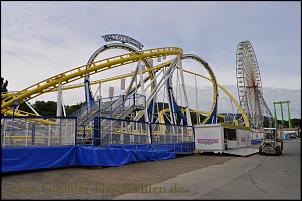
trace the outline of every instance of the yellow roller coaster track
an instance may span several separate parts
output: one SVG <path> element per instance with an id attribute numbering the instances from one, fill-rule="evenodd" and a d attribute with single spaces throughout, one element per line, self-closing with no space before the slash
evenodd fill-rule
<path id="1" fill-rule="evenodd" d="M 125 74 L 111 77 L 98 80 L 92 81 L 90 81 L 90 85 L 96 85 L 94 84 L 104 83 L 112 81 L 117 80 L 124 78 L 130 77 L 134 75 L 134 73 L 127 73 L 129 74 Z M 159 70 L 160 69 L 169 65 L 170 65 L 171 61 L 167 61 L 163 63 L 155 66 L 149 69 L 144 70 L 141 72 L 145 73 L 151 71 Z M 78 84 L 74 84 L 62 86 L 62 90 L 67 90 L 84 87 L 84 83 L 80 83 Z M 10 96 L 12 96 L 18 92 L 16 91 L 17 92 L 13 92 L 1 93 L 1 98 L 6 98 Z M 53 92 L 57 91 L 57 88 L 54 88 L 48 91 L 49 92 Z"/>
<path id="2" fill-rule="evenodd" d="M 129 73 L 127 74 L 126 74 L 115 76 L 94 81 L 90 81 L 90 85 L 92 85 L 100 83 L 104 83 L 112 81 L 117 80 L 124 78 L 130 77 L 134 75 L 134 73 Z M 16 116 L 38 116 L 38 115 L 24 111 L 18 110 L 17 109 L 14 113 L 11 107 L 8 111 L 7 109 L 5 112 L 2 112 L 6 115 L 12 116 L 13 113 Z M 144 73 L 161 69 L 162 68 L 169 65 L 171 61 L 167 61 L 152 68 L 144 70 L 143 73 Z M 78 83 L 80 84 L 67 85 L 62 87 L 62 90 L 68 90 L 77 88 L 84 87 L 84 83 Z M 53 92 L 57 91 L 57 87 L 53 89 L 48 91 L 49 92 Z M 146 79 L 150 77 L 150 73 L 148 77 Z M 5 93 L 6 95 L 8 94 L 6 93 Z M 16 93 L 18 92 L 13 92 Z M 19 112 L 16 112 L 17 111 Z"/>
<path id="3" fill-rule="evenodd" d="M 78 70 L 77 73 L 82 71 L 78 79 L 81 79 L 85 73 L 93 74 L 97 72 L 93 71 L 84 72 L 81 68 L 87 66 L 86 65 L 79 67 L 61 74 L 54 76 L 37 84 L 18 92 L 8 93 L 1 93 L 2 98 L 5 98 L 4 101 L 9 99 L 14 100 L 20 100 L 20 96 L 23 97 L 23 93 L 28 94 L 28 100 L 42 94 L 41 92 L 32 97 L 33 92 L 31 90 L 43 88 L 42 83 L 48 84 L 51 80 L 54 85 L 61 82 L 57 82 L 56 78 L 61 78 L 63 84 L 71 82 L 70 80 L 64 79 L 64 74 L 66 78 L 66 73 L 76 70 Z M 164 49 L 168 49 L 170 51 L 173 49 L 173 53 L 168 53 L 160 52 L 158 56 L 165 55 L 171 55 L 182 54 L 182 50 L 179 48 L 157 48 L 158 49 L 153 49 L 142 51 L 135 54 L 145 54 L 143 59 L 157 57 L 154 55 L 150 56 L 150 51 L 152 52 Z M 114 60 L 115 59 L 120 58 L 120 60 L 124 60 L 123 56 L 132 55 L 136 53 L 128 53 L 130 54 L 125 54 L 99 61 L 95 62 L 92 64 L 94 68 L 99 67 L 97 70 L 102 71 L 102 69 L 108 67 L 103 65 L 100 68 L 100 64 L 96 65 L 97 62 L 103 64 L 103 61 L 111 62 L 109 65 L 111 65 L 109 69 L 120 66 L 125 64 L 125 62 L 120 65 L 116 65 L 117 62 L 112 63 L 110 60 Z M 219 88 L 223 90 L 231 99 L 235 104 L 242 114 L 246 127 L 249 127 L 249 122 L 247 116 L 239 104 L 233 96 L 221 85 L 217 84 Z M 91 81 L 90 84 L 93 85 L 99 83 L 103 83 L 124 78 L 133 76 L 134 73 L 130 73 L 121 75 L 94 81 Z M 171 64 L 172 60 L 165 62 L 154 67 L 143 71 L 143 73 L 152 71 L 160 69 L 167 66 Z M 81 82 L 80 84 L 68 85 L 62 87 L 62 90 L 74 89 L 75 88 L 83 87 L 85 85 Z M 14 112 L 16 116 L 36 116 L 35 114 L 18 110 Z M 210 81 L 212 81 L 211 79 L 196 73 L 184 69 L 184 72 L 199 76 L 204 78 Z M 2 107 L 6 109 L 5 114 L 9 115 L 13 115 L 13 110 L 8 107 Z M 43 93 L 52 92 L 57 91 L 57 87 L 50 87 L 50 89 L 44 90 Z M 54 122 L 45 120 L 41 120 L 48 124 Z M 72 78 L 74 77 L 70 76 L 68 78 L 73 81 L 78 80 Z M 208 112 L 200 112 L 198 113 L 211 114 Z M 138 59 L 131 61 L 134 62 L 138 60 Z"/>
<path id="4" fill-rule="evenodd" d="M 2 100 L 1 112 L 5 112 L 12 105 L 14 101 L 26 101 L 31 99 L 42 94 L 50 91 L 57 87 L 60 82 L 63 85 L 74 81 L 82 78 L 86 75 L 90 75 L 101 72 L 101 71 L 124 65 L 138 61 L 140 59 L 144 59 L 155 58 L 160 56 L 184 54 L 182 48 L 172 47 L 166 47 L 164 48 L 158 48 L 145 50 L 135 53 L 131 53 L 120 55 L 102 60 L 98 61 L 92 63 L 91 67 L 86 69 L 86 65 L 81 66 L 68 71 L 64 72 L 52 77 L 35 84 L 23 90 L 16 93 L 12 96 L 10 96 Z"/>
<path id="5" fill-rule="evenodd" d="M 54 119 L 48 119 L 50 120 L 42 119 L 41 120 L 40 116 L 33 113 L 27 112 L 20 110 L 15 110 L 14 112 L 12 108 L 8 108 L 8 109 L 5 113 L 6 115 L 11 116 L 36 116 L 40 118 L 33 118 L 27 119 L 28 121 L 36 123 L 48 124 L 55 125 L 56 123 Z"/>
<path id="6" fill-rule="evenodd" d="M 183 56 L 182 59 L 191 59 L 196 61 L 204 66 L 204 67 L 207 71 L 211 78 L 210 78 L 213 85 L 213 99 L 210 111 L 208 116 L 203 120 L 202 124 L 207 123 L 210 118 L 214 112 L 215 108 L 217 104 L 217 98 L 218 94 L 217 87 L 217 83 L 214 72 L 212 70 L 209 64 L 201 58 L 195 55 L 191 54 L 187 54 Z"/>
<path id="7" fill-rule="evenodd" d="M 227 89 L 221 85 L 217 84 L 220 89 L 226 94 L 227 94 L 237 107 L 242 114 L 245 124 L 246 127 L 249 127 L 249 123 L 248 118 L 246 114 L 243 110 L 240 105 Z M 91 81 L 90 82 L 91 86 L 92 85 L 100 83 L 105 83 L 110 81 L 117 80 L 124 78 L 130 77 L 134 75 L 134 73 L 127 73 L 129 74 L 125 74 L 111 77 L 99 80 Z M 143 73 L 147 73 L 146 72 L 158 70 L 162 68 L 170 65 L 172 61 L 170 60 L 151 68 L 143 71 Z M 79 83 L 81 84 L 67 85 L 62 87 L 62 90 L 66 90 L 83 87 L 85 83 Z M 15 113 L 16 116 L 36 116 L 36 114 L 31 113 L 18 110 Z M 211 81 L 211 79 L 205 76 L 189 71 L 184 69 L 184 72 L 198 76 L 208 80 Z M 164 113 L 169 111 L 169 109 L 165 109 L 160 111 L 160 123 L 163 123 L 163 115 Z M 197 111 L 197 114 L 198 113 L 207 115 L 211 114 L 209 112 Z M 10 110 L 4 112 L 8 115 L 12 115 L 14 111 Z M 53 89 L 48 91 L 49 92 L 53 92 L 57 91 L 57 87 Z M 43 123 L 54 123 L 46 120 L 42 120 L 46 122 Z M 191 109 L 192 112 L 196 112 L 196 111 Z M 223 115 L 219 115 L 217 116 L 224 117 Z"/>

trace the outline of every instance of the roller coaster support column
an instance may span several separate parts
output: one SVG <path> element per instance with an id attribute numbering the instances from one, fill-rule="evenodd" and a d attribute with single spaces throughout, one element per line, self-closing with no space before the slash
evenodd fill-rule
<path id="1" fill-rule="evenodd" d="M 57 109 L 56 116 L 61 116 L 62 114 L 62 83 L 60 83 L 58 84 L 57 99 Z"/>
<path id="2" fill-rule="evenodd" d="M 196 122 L 199 126 L 200 122 L 201 124 L 200 120 L 200 116 L 198 112 L 197 113 L 198 109 L 198 102 L 197 104 L 198 97 L 197 82 L 197 77 L 195 74 L 194 78 L 195 76 L 195 92 L 196 98 L 195 96 L 196 100 L 196 103 L 195 101 L 196 105 Z"/>
<path id="3" fill-rule="evenodd" d="M 184 77 L 182 65 L 181 60 L 181 55 L 179 55 L 177 56 L 179 69 L 180 73 L 180 76 L 182 84 L 183 94 L 184 92 L 185 104 L 186 110 L 187 124 L 188 126 L 192 126 L 192 123 L 190 113 L 188 100 L 185 87 Z"/>
<path id="4" fill-rule="evenodd" d="M 36 110 L 26 101 L 25 100 L 26 105 L 38 116 L 40 116 Z"/>
<path id="5" fill-rule="evenodd" d="M 62 83 L 60 83 L 58 84 L 57 99 L 57 111 L 56 116 L 58 117 L 62 115 Z M 56 130 L 57 133 L 59 137 L 59 144 L 61 144 L 62 136 L 61 130 L 61 126 L 58 126 Z M 57 124 L 60 124 L 61 122 L 61 118 L 58 118 L 57 120 Z"/>
<path id="6" fill-rule="evenodd" d="M 99 95 L 98 99 L 101 100 L 102 96 L 101 95 L 101 83 L 99 83 L 99 88 L 98 86 L 99 91 Z"/>
<path id="7" fill-rule="evenodd" d="M 144 71 L 140 58 L 138 61 L 138 66 L 139 70 L 140 80 L 141 93 L 144 97 L 145 95 L 145 89 L 144 84 L 143 71 Z M 151 123 L 149 121 L 147 107 L 144 110 L 144 114 L 145 122 Z M 147 139 L 148 143 L 151 143 L 150 129 L 147 129 Z M 140 101 L 144 101 L 146 100 L 140 99 L 138 100 Z M 145 104 L 144 102 L 143 104 Z"/>
<path id="8" fill-rule="evenodd" d="M 64 104 L 63 96 L 61 93 L 61 99 L 62 103 L 61 101 L 62 107 L 63 111 L 62 109 L 63 113 L 63 116 L 66 117 L 66 112 Z"/>
<path id="9" fill-rule="evenodd" d="M 141 94 L 145 96 L 144 79 L 143 76 L 143 69 L 144 71 L 142 64 L 141 65 L 141 60 L 139 60 L 138 63 L 139 68 L 140 82 L 141 90 Z"/>

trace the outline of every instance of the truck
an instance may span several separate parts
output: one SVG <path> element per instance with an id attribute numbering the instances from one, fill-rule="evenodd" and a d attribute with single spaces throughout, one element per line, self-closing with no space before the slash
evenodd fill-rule
<path id="1" fill-rule="evenodd" d="M 278 156 L 282 155 L 283 147 L 283 142 L 282 140 L 278 138 L 276 130 L 276 128 L 264 128 L 263 131 L 264 135 L 263 135 L 264 137 L 259 147 L 259 154 L 262 155 L 274 155 Z"/>

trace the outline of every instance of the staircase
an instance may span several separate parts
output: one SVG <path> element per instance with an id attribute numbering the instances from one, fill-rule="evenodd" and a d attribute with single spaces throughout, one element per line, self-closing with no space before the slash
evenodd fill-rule
<path id="1" fill-rule="evenodd" d="M 93 121 L 95 117 L 116 118 L 123 119 L 130 115 L 133 111 L 143 109 L 145 108 L 145 104 L 140 104 L 144 101 L 140 101 L 143 97 L 145 101 L 145 96 L 140 95 L 136 94 L 130 94 L 125 100 L 125 95 L 120 95 L 114 100 L 103 102 L 99 101 L 95 101 L 87 111 L 86 104 L 72 115 L 77 117 L 78 124 L 78 128 L 77 137 L 81 138 L 90 139 L 88 143 L 91 143 L 92 134 L 93 130 Z M 106 119 L 102 119 L 102 130 L 106 129 L 110 126 L 112 126 L 110 120 Z"/>

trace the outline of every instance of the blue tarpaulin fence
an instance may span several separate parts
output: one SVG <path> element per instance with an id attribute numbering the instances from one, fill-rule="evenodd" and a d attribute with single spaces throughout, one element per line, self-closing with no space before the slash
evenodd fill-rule
<path id="1" fill-rule="evenodd" d="M 75 164 L 74 158 L 75 146 L 33 146 L 31 147 L 8 147 L 2 148 L 2 172 L 11 172 L 15 171 L 36 169 L 45 168 L 53 168 L 71 166 Z"/>
<path id="2" fill-rule="evenodd" d="M 46 168 L 51 168 L 66 167 L 78 165 L 83 166 L 120 166 L 129 163 L 148 161 L 172 159 L 176 157 L 176 151 L 183 152 L 187 151 L 188 152 L 194 149 L 194 143 L 188 144 L 190 143 L 178 143 L 174 144 L 152 144 L 130 145 L 110 145 L 105 148 L 90 146 L 43 146 L 21 147 L 6 147 L 2 148 L 2 172 L 10 172 Z"/>
<path id="3" fill-rule="evenodd" d="M 113 148 L 106 148 L 79 146 L 76 152 L 75 157 L 77 165 L 88 166 L 120 166 L 129 163 L 147 161 L 162 160 L 176 158 L 175 153 L 167 152 L 150 151 L 142 150 L 129 149 Z"/>
<path id="4" fill-rule="evenodd" d="M 128 145 L 120 144 L 111 144 L 107 147 L 114 148 L 133 149 L 139 150 L 150 151 L 159 151 L 166 152 L 185 153 L 193 153 L 195 148 L 195 143 L 193 142 L 176 142 L 178 143 L 159 144 L 126 144 Z"/>

